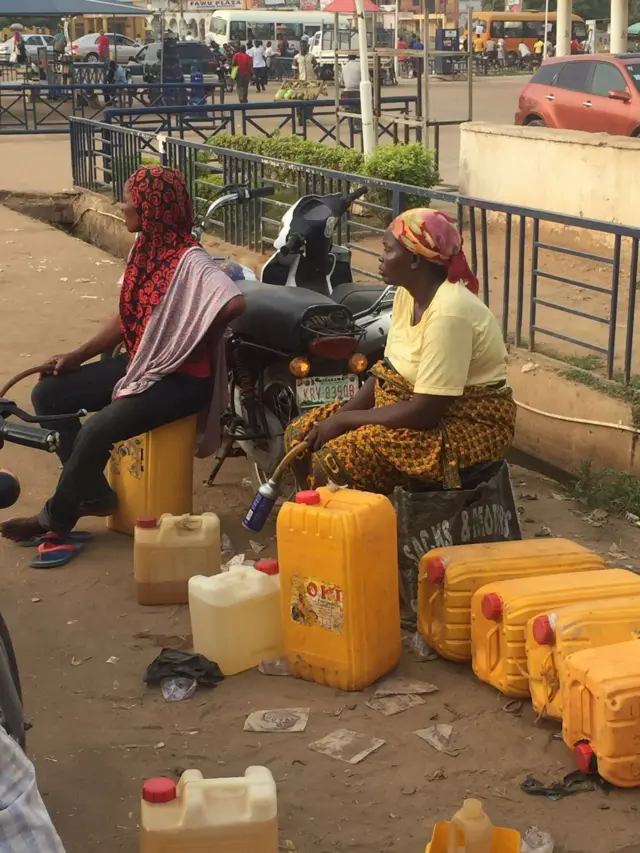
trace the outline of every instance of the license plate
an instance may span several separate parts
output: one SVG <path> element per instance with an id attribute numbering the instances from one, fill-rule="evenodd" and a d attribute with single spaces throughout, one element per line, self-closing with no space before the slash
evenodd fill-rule
<path id="1" fill-rule="evenodd" d="M 353 374 L 345 376 L 313 377 L 296 380 L 297 403 L 302 410 L 323 405 L 337 401 L 347 401 L 353 398 L 359 389 L 358 377 Z"/>

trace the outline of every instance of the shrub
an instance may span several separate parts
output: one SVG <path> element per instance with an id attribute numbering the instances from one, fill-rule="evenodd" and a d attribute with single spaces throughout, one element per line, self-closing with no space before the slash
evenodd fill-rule
<path id="1" fill-rule="evenodd" d="M 439 176 L 433 152 L 425 149 L 418 143 L 390 146 L 378 146 L 373 154 L 364 164 L 362 174 L 381 179 L 424 188 L 430 188 L 439 182 Z M 390 192 L 370 192 L 367 199 L 383 206 L 391 206 Z M 406 200 L 408 207 L 429 207 L 429 199 L 421 196 L 409 195 Z"/>

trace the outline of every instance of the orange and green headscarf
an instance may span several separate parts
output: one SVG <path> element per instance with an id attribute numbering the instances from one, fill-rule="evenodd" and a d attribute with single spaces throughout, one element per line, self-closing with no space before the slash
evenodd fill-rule
<path id="1" fill-rule="evenodd" d="M 463 281 L 468 289 L 477 295 L 479 291 L 478 279 L 469 267 L 466 257 L 462 249 L 463 239 L 452 218 L 443 212 L 426 208 L 414 208 L 406 211 L 395 218 L 391 224 L 390 229 L 395 238 L 411 253 L 424 257 L 431 262 L 445 267 L 447 271 L 447 279 L 452 282 Z"/>

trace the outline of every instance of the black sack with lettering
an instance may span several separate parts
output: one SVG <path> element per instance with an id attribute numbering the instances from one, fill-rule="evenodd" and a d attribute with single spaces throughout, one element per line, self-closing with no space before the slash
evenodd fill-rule
<path id="1" fill-rule="evenodd" d="M 417 610 L 419 562 L 424 553 L 433 548 L 454 545 L 520 540 L 522 537 L 507 462 L 500 462 L 491 467 L 488 478 L 471 489 L 435 491 L 407 491 L 402 486 L 395 489 L 392 498 L 397 515 L 399 573 L 401 602 L 405 610 L 415 614 Z"/>

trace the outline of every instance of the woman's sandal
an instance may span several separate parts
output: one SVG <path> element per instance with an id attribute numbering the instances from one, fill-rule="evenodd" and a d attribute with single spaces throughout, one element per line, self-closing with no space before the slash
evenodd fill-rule
<path id="1" fill-rule="evenodd" d="M 32 537 L 29 539 L 17 541 L 16 544 L 20 547 L 37 547 L 46 542 L 58 545 L 70 543 L 77 544 L 84 544 L 93 538 L 93 534 L 88 531 L 73 531 L 63 536 L 62 535 L 50 532 Z"/>
<path id="2" fill-rule="evenodd" d="M 56 544 L 46 541 L 39 545 L 37 549 L 38 553 L 29 563 L 30 567 L 38 569 L 48 569 L 62 567 L 66 565 L 85 548 L 83 543 L 74 544 L 73 542 L 66 542 L 63 544 Z"/>

